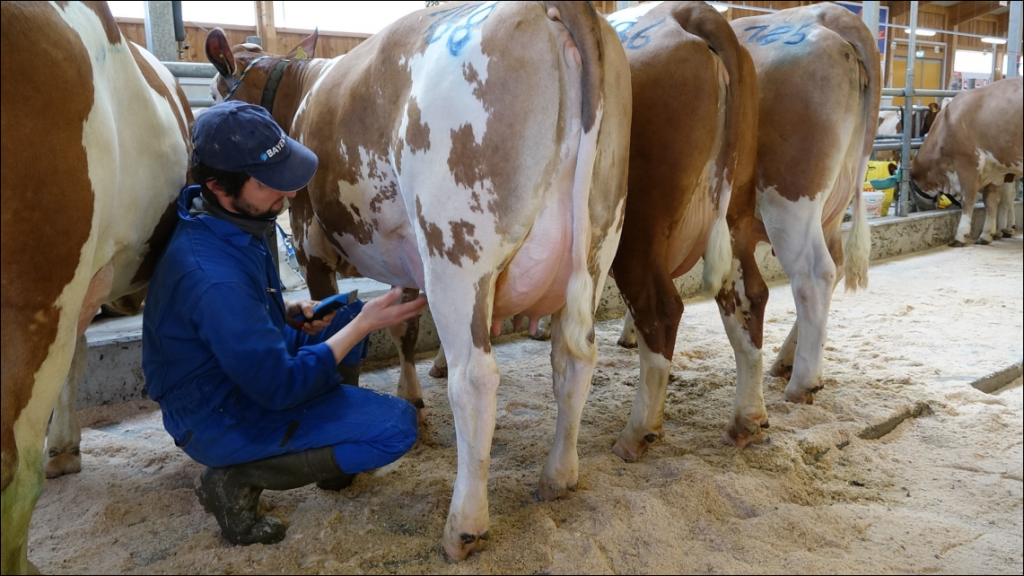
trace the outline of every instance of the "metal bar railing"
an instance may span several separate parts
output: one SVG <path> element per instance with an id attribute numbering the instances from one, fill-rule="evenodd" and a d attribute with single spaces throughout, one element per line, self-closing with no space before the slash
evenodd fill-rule
<path id="1" fill-rule="evenodd" d="M 165 62 L 163 63 L 176 78 L 213 78 L 217 75 L 217 71 L 212 64 L 177 62 Z"/>
<path id="2" fill-rule="evenodd" d="M 212 107 L 215 103 L 213 99 L 189 99 L 188 101 L 190 108 L 207 108 Z"/>

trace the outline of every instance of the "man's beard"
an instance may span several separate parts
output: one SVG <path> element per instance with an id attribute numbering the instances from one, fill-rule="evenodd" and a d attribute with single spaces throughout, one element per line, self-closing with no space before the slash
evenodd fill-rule
<path id="1" fill-rule="evenodd" d="M 231 200 L 232 204 L 232 209 L 237 213 L 253 219 L 270 221 L 276 219 L 283 211 L 283 203 L 281 209 L 271 209 L 266 211 L 262 211 L 258 208 L 247 202 L 241 198 L 236 198 Z"/>

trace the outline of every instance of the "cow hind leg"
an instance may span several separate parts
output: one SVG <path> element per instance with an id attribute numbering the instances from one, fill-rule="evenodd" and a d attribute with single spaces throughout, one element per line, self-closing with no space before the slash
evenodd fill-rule
<path id="1" fill-rule="evenodd" d="M 637 349 L 638 345 L 634 320 L 631 312 L 627 311 L 624 321 L 623 329 L 617 344 L 621 347 L 627 349 Z"/>
<path id="2" fill-rule="evenodd" d="M 451 301 L 476 303 L 471 306 L 461 306 L 432 310 L 449 365 L 448 394 L 454 417 L 458 450 L 458 471 L 443 540 L 444 549 L 452 560 L 461 561 L 485 547 L 489 539 L 489 520 L 487 488 L 492 444 L 496 422 L 499 374 L 488 334 L 492 314 L 495 289 L 492 272 L 485 273 L 478 283 L 457 278 L 463 274 L 435 273 L 433 282 L 428 282 L 428 298 L 433 302 Z"/>
<path id="3" fill-rule="evenodd" d="M 632 294 L 626 296 L 635 314 L 634 320 L 637 330 L 641 364 L 640 381 L 631 411 L 630 419 L 613 448 L 613 452 L 626 462 L 637 462 L 650 446 L 664 436 L 664 412 L 668 385 L 671 372 L 671 359 L 674 353 L 679 324 L 684 310 L 682 301 L 670 279 L 663 272 L 661 277 L 652 282 L 647 294 Z"/>
<path id="4" fill-rule="evenodd" d="M 416 406 L 420 424 L 425 423 L 424 404 L 421 387 L 415 364 L 415 356 L 419 333 L 419 317 L 417 316 L 404 323 L 388 329 L 399 353 L 401 371 L 397 389 L 397 396 Z M 418 297 L 419 291 L 415 289 L 406 289 L 403 298 L 403 302 L 411 302 Z"/>
<path id="5" fill-rule="evenodd" d="M 1000 234 L 999 222 L 1000 204 L 1002 194 L 1002 190 L 995 185 L 988 185 L 983 192 L 983 198 L 985 209 L 985 219 L 984 228 L 979 239 L 979 244 L 984 246 L 991 245 Z"/>
<path id="6" fill-rule="evenodd" d="M 795 323 L 786 340 L 780 350 L 772 367 L 770 372 L 773 377 L 782 378 L 789 381 L 792 377 L 799 335 L 798 326 Z"/>
<path id="7" fill-rule="evenodd" d="M 46 446 L 47 459 L 44 466 L 46 478 L 51 479 L 81 472 L 81 430 L 77 415 L 77 388 L 84 379 L 88 353 L 88 343 L 83 335 L 77 341 L 71 368 L 53 413 L 48 432 Z"/>
<path id="8" fill-rule="evenodd" d="M 737 387 L 732 421 L 724 439 L 729 444 L 742 448 L 750 444 L 763 442 L 766 438 L 764 432 L 770 426 L 763 394 L 763 356 L 762 352 L 764 312 L 768 298 L 768 289 L 757 267 L 753 251 L 749 249 L 734 260 L 732 274 L 717 298 L 722 319 L 736 358 L 737 368 Z"/>
<path id="9" fill-rule="evenodd" d="M 580 358 L 573 355 L 567 339 L 569 332 L 566 326 L 564 311 L 552 318 L 552 345 L 553 387 L 558 409 L 557 427 L 554 444 L 542 473 L 540 484 L 540 496 L 547 501 L 572 498 L 577 490 L 579 474 L 579 460 L 577 446 L 584 405 L 587 399 L 597 359 L 597 345 L 591 341 L 577 343 L 577 349 L 585 350 L 585 357 Z"/>
<path id="10" fill-rule="evenodd" d="M 975 183 L 976 180 L 972 177 L 961 175 L 960 181 L 963 198 L 962 202 L 963 208 L 961 218 L 954 240 L 949 243 L 950 247 L 958 248 L 966 246 L 971 243 L 973 231 L 973 224 L 974 208 L 976 205 L 979 192 Z"/>
<path id="11" fill-rule="evenodd" d="M 448 364 L 443 345 L 440 345 L 438 351 L 432 364 L 432 367 L 430 371 L 430 376 L 437 379 L 448 379 Z"/>
<path id="12" fill-rule="evenodd" d="M 790 280 L 797 308 L 797 323 L 790 337 L 794 344 L 793 369 L 786 392 L 786 398 L 793 403 L 812 404 L 816 393 L 822 389 L 822 365 L 827 334 L 827 320 L 837 276 L 837 268 L 820 226 L 820 216 L 814 215 L 809 221 L 807 226 L 790 226 L 780 231 L 772 239 L 773 246 Z M 784 362 L 783 355 L 789 352 L 784 345 L 779 359 Z"/>

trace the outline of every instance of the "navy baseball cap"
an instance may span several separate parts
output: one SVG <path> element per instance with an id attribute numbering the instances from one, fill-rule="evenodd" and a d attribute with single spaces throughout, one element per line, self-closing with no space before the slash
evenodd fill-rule
<path id="1" fill-rule="evenodd" d="M 284 192 L 296 191 L 306 186 L 313 177 L 318 167 L 318 158 L 313 152 L 295 140 L 287 136 L 269 113 L 262 107 L 235 101 L 229 101 L 210 108 L 196 119 L 192 136 L 194 148 L 194 161 L 218 170 L 239 173 L 245 173 L 272 189 Z"/>

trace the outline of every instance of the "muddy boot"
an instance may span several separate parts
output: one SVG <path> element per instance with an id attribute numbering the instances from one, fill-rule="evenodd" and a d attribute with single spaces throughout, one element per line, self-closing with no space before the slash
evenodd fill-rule
<path id="1" fill-rule="evenodd" d="M 340 492 L 350 487 L 354 483 L 356 476 L 355 474 L 345 474 L 336 478 L 319 482 L 316 484 L 319 489 L 330 492 Z"/>
<path id="2" fill-rule="evenodd" d="M 226 539 L 233 544 L 243 546 L 258 544 L 277 544 L 285 538 L 287 528 L 280 520 L 259 515 L 259 499 L 264 490 L 285 491 L 304 487 L 315 483 L 338 479 L 345 475 L 337 464 L 333 448 L 322 448 L 299 453 L 285 455 L 257 462 L 222 468 L 208 468 L 201 477 L 201 486 L 195 491 L 204 509 L 215 516 Z"/>

